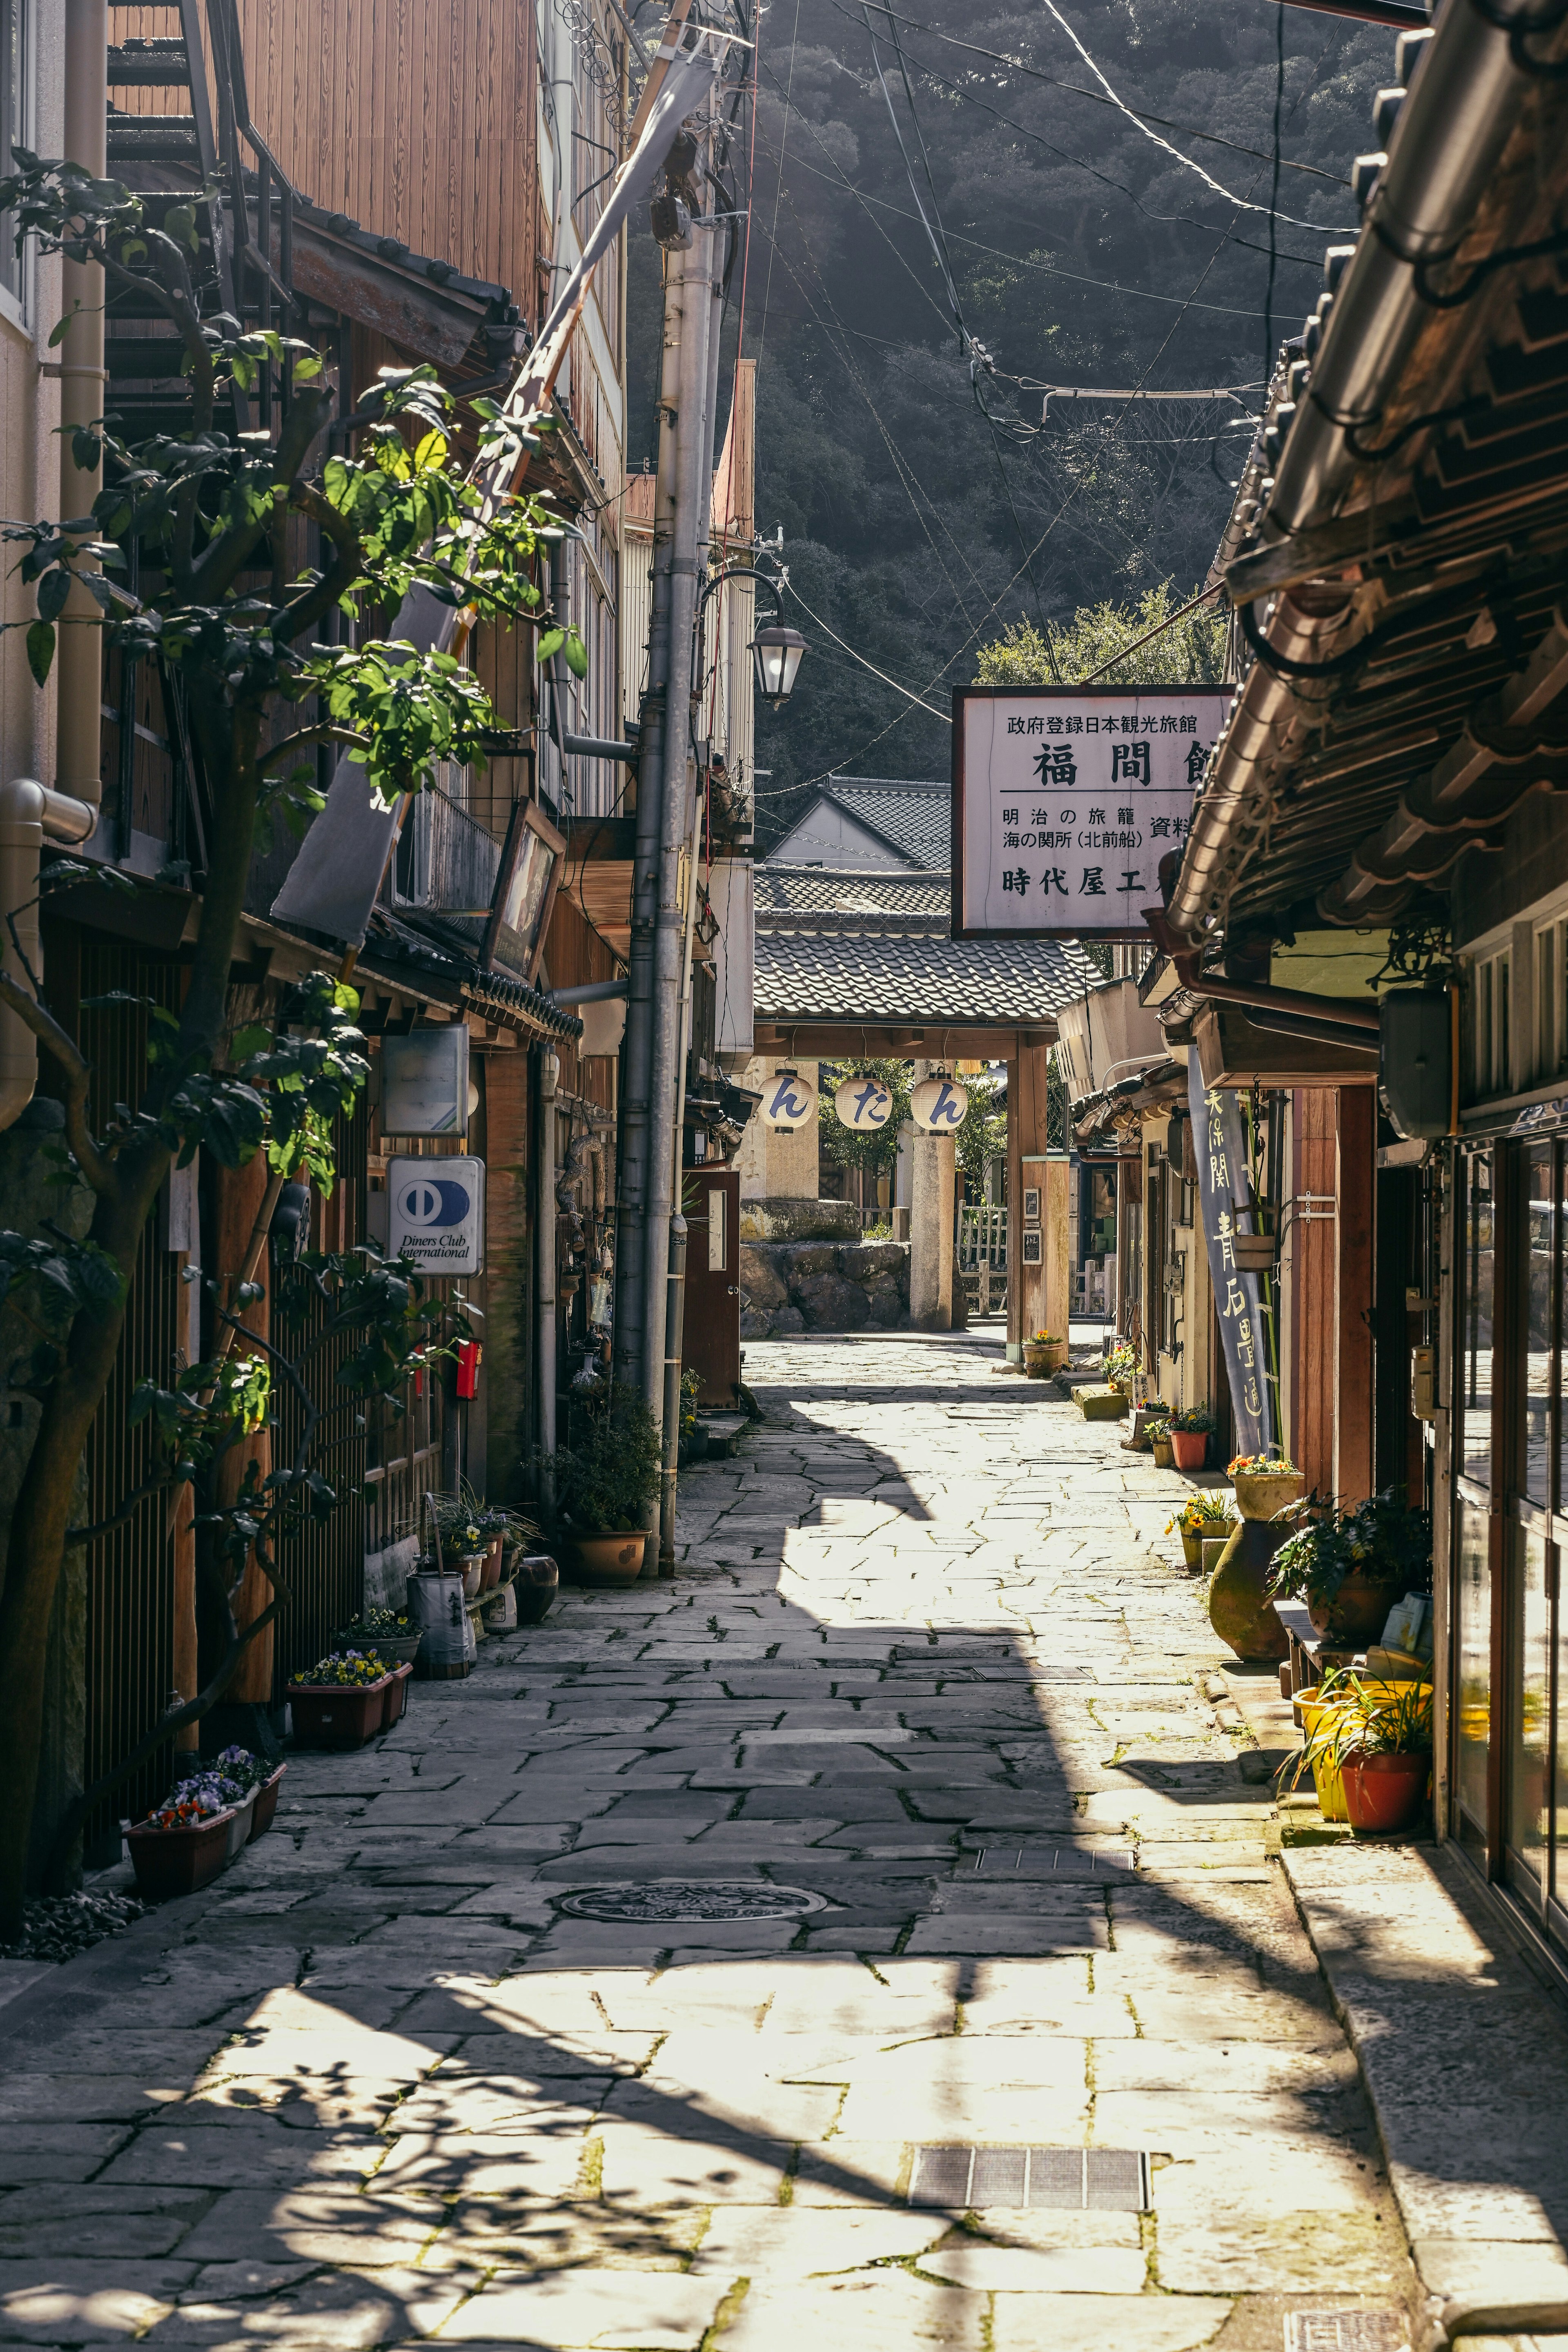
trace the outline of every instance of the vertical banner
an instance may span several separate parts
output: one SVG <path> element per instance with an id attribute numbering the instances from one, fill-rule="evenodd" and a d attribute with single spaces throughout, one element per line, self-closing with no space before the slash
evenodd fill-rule
<path id="1" fill-rule="evenodd" d="M 1205 1091 L 1195 1047 L 1189 1054 L 1189 1103 L 1195 1143 L 1202 1221 L 1234 1412 L 1237 1452 L 1247 1454 L 1264 1452 L 1277 1442 L 1274 1402 L 1267 1374 L 1266 1334 L 1262 1296 L 1263 1276 L 1237 1268 L 1233 1246 L 1234 1233 L 1254 1231 L 1239 1105 L 1234 1089 Z"/>

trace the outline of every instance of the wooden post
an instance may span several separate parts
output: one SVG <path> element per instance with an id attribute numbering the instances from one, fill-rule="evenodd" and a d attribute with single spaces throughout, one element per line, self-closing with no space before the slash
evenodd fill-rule
<path id="1" fill-rule="evenodd" d="M 1017 1046 L 1006 1065 L 1006 1204 L 1007 1208 L 1006 1360 L 1011 1364 L 1022 1364 L 1025 1331 L 1021 1272 L 1022 1244 L 1021 1084 L 1022 1055 Z"/>
<path id="2" fill-rule="evenodd" d="M 1374 1090 L 1368 1086 L 1338 1089 L 1336 1266 L 1336 1405 L 1333 1489 L 1343 1503 L 1352 1505 L 1373 1493 L 1374 1343 L 1373 1334 L 1376 1108 Z"/>
<path id="3" fill-rule="evenodd" d="M 1312 1490 L 1330 1495 L 1335 1488 L 1335 1304 L 1337 1275 L 1334 1221 L 1320 1210 L 1310 1213 L 1306 1194 L 1329 1203 L 1336 1184 L 1336 1098 L 1331 1089 L 1298 1089 L 1293 1096 L 1292 1189 L 1298 1202 L 1289 1238 L 1292 1335 L 1295 1350 L 1291 1427 L 1284 1442 Z"/>
<path id="4" fill-rule="evenodd" d="M 234 1313 L 237 1276 L 232 1270 L 244 1267 L 253 1228 L 269 1180 L 265 1156 L 258 1153 L 243 1169 L 216 1171 L 215 1265 L 226 1270 L 224 1305 Z M 229 1704 L 269 1704 L 272 1696 L 274 1628 L 270 1625 L 245 1650 L 234 1678 L 223 1697 Z M 264 1478 L 271 1469 L 270 1435 L 264 1427 L 239 1442 L 220 1459 L 216 1477 L 218 1502 L 226 1507 L 237 1497 L 248 1463 L 256 1461 Z M 251 1559 L 234 1605 L 237 1624 L 243 1630 L 268 1603 L 273 1594 L 268 1580 Z M 269 1297 L 250 1303 L 240 1318 L 247 1329 L 269 1339 Z M 256 1277 L 269 1294 L 271 1272 L 268 1254 L 263 1255 Z M 244 1339 L 236 1339 L 236 1349 L 246 1353 Z"/>
<path id="5" fill-rule="evenodd" d="M 1069 1245 L 1069 1166 L 1066 1157 L 1051 1158 L 1037 1168 L 1042 1181 L 1043 1272 L 1042 1300 L 1043 1326 L 1066 1344 L 1069 1337 L 1072 1274 Z"/>

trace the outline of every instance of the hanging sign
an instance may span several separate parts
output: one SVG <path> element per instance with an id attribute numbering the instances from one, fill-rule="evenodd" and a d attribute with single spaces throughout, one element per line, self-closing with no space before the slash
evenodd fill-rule
<path id="1" fill-rule="evenodd" d="M 794 1132 L 816 1117 L 816 1089 L 813 1083 L 792 1069 L 777 1070 L 765 1081 L 760 1113 L 766 1126 L 780 1132 Z"/>
<path id="2" fill-rule="evenodd" d="M 1143 908 L 1161 904 L 1157 870 L 1163 855 L 1180 850 L 1189 833 L 1194 797 L 1234 693 L 1231 687 L 963 688 L 954 694 L 952 936 L 1145 936 Z"/>
<path id="3" fill-rule="evenodd" d="M 380 1050 L 382 1070 L 381 1126 L 384 1136 L 454 1136 L 466 1134 L 468 1121 L 469 1037 L 466 1023 L 460 1022 L 382 1039 Z"/>
<path id="4" fill-rule="evenodd" d="M 387 1255 L 407 1255 L 418 1268 L 432 1275 L 473 1276 L 483 1270 L 485 1231 L 485 1163 L 476 1157 L 395 1157 L 388 1160 Z"/>
<path id="5" fill-rule="evenodd" d="M 1237 1267 L 1234 1235 L 1254 1231 L 1238 1099 L 1235 1090 L 1205 1090 L 1195 1048 L 1189 1056 L 1189 1097 L 1197 1161 L 1199 1196 L 1215 1309 L 1231 1395 L 1238 1452 L 1247 1455 L 1265 1452 L 1277 1442 L 1275 1395 L 1268 1372 L 1272 1314 L 1265 1309 L 1264 1276 Z"/>
<path id="6" fill-rule="evenodd" d="M 836 1114 L 842 1124 L 855 1132 L 867 1133 L 880 1130 L 889 1122 L 895 1099 L 890 1087 L 873 1076 L 858 1074 L 840 1081 L 834 1097 Z"/>
<path id="7" fill-rule="evenodd" d="M 911 1116 L 916 1126 L 923 1130 L 938 1134 L 952 1134 L 961 1124 L 968 1108 L 968 1091 L 953 1078 L 932 1076 L 921 1081 L 912 1091 L 910 1101 Z"/>

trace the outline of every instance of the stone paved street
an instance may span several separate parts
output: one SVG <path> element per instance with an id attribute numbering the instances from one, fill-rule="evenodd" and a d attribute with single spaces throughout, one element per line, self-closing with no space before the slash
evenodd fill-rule
<path id="1" fill-rule="evenodd" d="M 167 1908 L 0 2011 L 0 2336 L 61 2346 L 136 2336 L 158 2347 L 363 2347 L 405 2342 L 742 2352 L 821 2340 L 867 2352 L 938 2344 L 995 2352 L 1160 2352 L 1281 2346 L 1288 2311 L 1405 2312 L 1413 2279 L 1357 2072 L 1270 1844 L 1273 1806 L 1205 1692 L 1219 1654 L 1165 1521 L 1185 1486 L 1042 1387 L 1001 1376 L 996 1331 L 803 1341 L 752 1348 L 746 1369 L 766 1413 L 736 1457 L 685 1475 L 678 1580 L 565 1597 L 544 1628 L 487 1643 L 467 1684 L 416 1684 L 405 1723 L 366 1753 L 292 1759 L 278 1826 L 205 1895 Z M 1020 2202 L 1021 2158 L 993 2204 L 967 2177 L 921 2206 L 916 2150 L 972 2147 L 1144 2154 L 1153 2199 L 1078 2208 Z M 572 1916 L 562 1899 L 589 1888 L 656 1892 L 652 1919 Z M 779 1908 L 771 1889 L 800 1890 L 786 1915 L 703 1918 L 670 1880 Z"/>

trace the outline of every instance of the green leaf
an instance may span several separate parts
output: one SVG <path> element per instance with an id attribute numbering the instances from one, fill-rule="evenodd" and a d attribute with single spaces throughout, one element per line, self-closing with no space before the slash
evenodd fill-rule
<path id="1" fill-rule="evenodd" d="M 588 671 L 588 656 L 582 641 L 574 627 L 567 632 L 563 651 L 568 668 L 580 679 L 585 678 Z"/>
<path id="2" fill-rule="evenodd" d="M 565 630 L 560 627 L 554 627 L 543 633 L 537 642 L 536 650 L 538 659 L 542 662 L 551 658 L 565 643 Z"/>
<path id="3" fill-rule="evenodd" d="M 37 604 L 40 619 L 50 623 L 57 618 L 68 600 L 71 584 L 71 574 L 62 565 L 45 574 L 37 587 Z"/>
<path id="4" fill-rule="evenodd" d="M 26 642 L 28 665 L 37 685 L 41 688 L 47 684 L 54 657 L 56 636 L 54 626 L 41 620 L 34 623 L 27 629 Z"/>
<path id="5" fill-rule="evenodd" d="M 317 355 L 298 359 L 294 364 L 294 377 L 296 382 L 310 381 L 321 373 L 324 363 L 321 356 Z"/>

